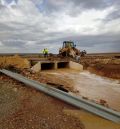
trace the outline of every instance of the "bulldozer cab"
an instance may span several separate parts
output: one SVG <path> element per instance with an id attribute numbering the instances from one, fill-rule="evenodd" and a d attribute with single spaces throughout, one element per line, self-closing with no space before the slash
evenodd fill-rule
<path id="1" fill-rule="evenodd" d="M 64 41 L 63 44 L 63 48 L 70 48 L 68 47 L 72 48 L 75 47 L 75 46 L 74 42 L 68 41 Z"/>

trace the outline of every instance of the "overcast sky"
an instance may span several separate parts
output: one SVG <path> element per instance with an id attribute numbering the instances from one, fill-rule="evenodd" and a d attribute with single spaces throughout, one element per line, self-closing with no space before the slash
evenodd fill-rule
<path id="1" fill-rule="evenodd" d="M 51 53 L 58 53 L 59 48 L 61 47 L 64 40 L 70 40 L 74 41 L 77 46 L 80 50 L 87 50 L 87 52 L 120 52 L 120 0 L 0 0 L 0 53 L 8 53 L 15 52 L 19 53 L 30 52 L 41 52 L 42 49 L 47 47 Z"/>

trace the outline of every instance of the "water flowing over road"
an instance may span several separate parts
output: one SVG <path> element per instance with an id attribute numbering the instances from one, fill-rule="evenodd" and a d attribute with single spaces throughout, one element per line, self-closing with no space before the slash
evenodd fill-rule
<path id="1" fill-rule="evenodd" d="M 47 72 L 52 76 L 54 76 L 54 79 L 60 77 L 58 78 L 62 78 L 67 81 L 70 80 L 72 80 L 72 84 L 74 88 L 75 89 L 79 91 L 77 94 L 78 95 L 86 97 L 91 100 L 93 100 L 97 102 L 100 102 L 100 100 L 105 100 L 110 108 L 114 109 L 118 111 L 120 111 L 120 82 L 119 80 L 115 80 L 103 77 L 93 74 L 88 71 L 78 72 L 79 71 L 60 69 L 62 70 L 52 71 Z"/>

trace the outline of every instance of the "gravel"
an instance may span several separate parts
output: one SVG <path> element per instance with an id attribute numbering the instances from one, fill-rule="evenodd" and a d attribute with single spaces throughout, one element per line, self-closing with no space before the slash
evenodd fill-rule
<path id="1" fill-rule="evenodd" d="M 63 111 L 65 109 L 75 109 L 75 108 L 63 102 L 51 97 L 33 89 L 26 87 L 22 84 L 15 81 L 5 76 L 1 75 L 0 76 L 0 129 L 84 129 L 84 126 L 79 119 L 75 118 L 71 116 L 65 115 Z"/>

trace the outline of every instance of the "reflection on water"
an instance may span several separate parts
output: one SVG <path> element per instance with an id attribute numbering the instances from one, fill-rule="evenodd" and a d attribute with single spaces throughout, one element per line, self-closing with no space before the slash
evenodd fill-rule
<path id="1" fill-rule="evenodd" d="M 67 79 L 71 79 L 72 80 L 72 84 L 75 89 L 79 91 L 79 95 L 86 97 L 87 97 L 92 100 L 99 101 L 102 99 L 106 101 L 109 106 L 110 107 L 116 110 L 120 111 L 120 84 L 118 80 L 114 80 L 99 76 L 91 73 L 87 71 L 80 72 L 72 70 L 67 70 L 63 69 L 65 70 L 49 71 L 49 74 L 54 75 L 57 77 L 59 77 L 64 78 L 67 82 Z"/>

